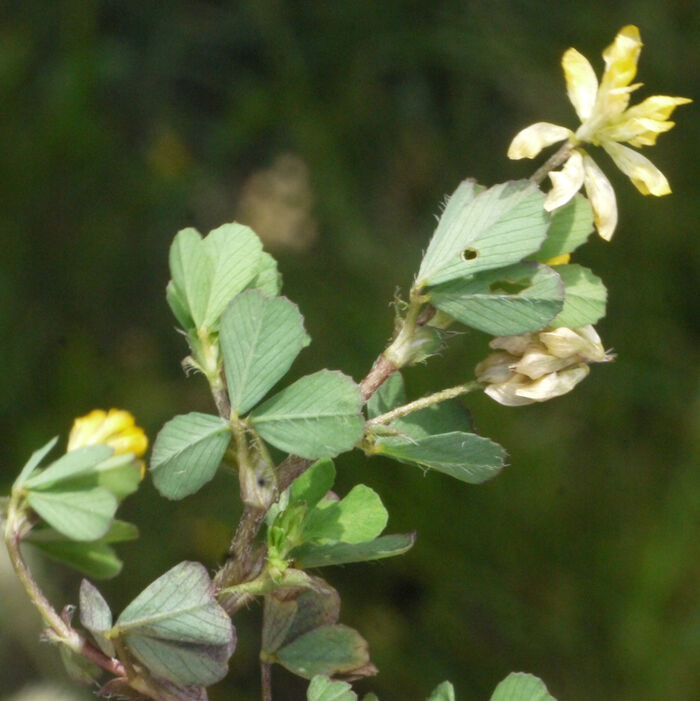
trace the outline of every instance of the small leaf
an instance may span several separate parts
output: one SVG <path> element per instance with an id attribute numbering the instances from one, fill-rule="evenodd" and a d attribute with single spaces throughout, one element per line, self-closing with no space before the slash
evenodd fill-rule
<path id="1" fill-rule="evenodd" d="M 173 568 L 152 583 L 127 606 L 120 616 L 114 628 L 134 656 L 156 676 L 180 685 L 210 685 L 220 680 L 227 674 L 227 662 L 235 647 L 235 632 L 228 616 L 215 600 L 212 585 L 205 568 L 199 563 L 183 562 Z"/>
<path id="2" fill-rule="evenodd" d="M 27 496 L 27 501 L 30 506 L 42 519 L 56 530 L 72 540 L 79 541 L 95 541 L 107 533 L 118 505 L 117 499 L 107 490 L 101 487 L 92 489 L 79 491 L 46 490 L 42 491 L 30 491 Z"/>
<path id="3" fill-rule="evenodd" d="M 503 267 L 517 262 L 538 250 L 545 238 L 550 219 L 543 208 L 545 195 L 530 181 L 522 180 L 500 184 L 473 196 L 468 183 L 463 183 L 448 203 L 419 270 L 416 287 L 432 286 L 470 276 L 479 272 Z M 461 200 L 453 209 L 450 205 L 455 196 Z"/>
<path id="4" fill-rule="evenodd" d="M 316 675 L 310 682 L 307 692 L 307 701 L 357 701 L 357 696 L 352 690 L 350 684 L 340 681 L 331 681 L 328 677 Z"/>
<path id="5" fill-rule="evenodd" d="M 564 206 L 554 211 L 551 216 L 551 224 L 544 242 L 536 256 L 537 260 L 544 263 L 551 258 L 570 253 L 584 243 L 593 231 L 593 213 L 589 201 L 583 196 L 578 194 Z"/>
<path id="6" fill-rule="evenodd" d="M 351 378 L 337 371 L 323 370 L 302 378 L 258 406 L 250 415 L 250 423 L 258 431 L 262 438 L 281 450 L 309 459 L 331 457 L 351 449 L 362 437 L 364 421 L 360 412 L 362 403 L 359 387 Z"/>
<path id="7" fill-rule="evenodd" d="M 43 447 L 32 453 L 31 457 L 24 466 L 13 485 L 13 491 L 19 489 L 30 477 L 34 471 L 39 465 L 44 458 L 52 449 L 56 444 L 58 440 L 58 436 L 56 436 L 43 446 Z"/>
<path id="8" fill-rule="evenodd" d="M 303 528 L 303 538 L 321 543 L 331 541 L 338 541 L 346 543 L 361 543 L 375 539 L 385 529 L 388 519 L 388 514 L 377 493 L 365 485 L 357 485 L 340 501 L 323 501 L 307 513 Z"/>
<path id="9" fill-rule="evenodd" d="M 59 653 L 68 676 L 74 681 L 83 685 L 93 685 L 102 674 L 102 670 L 96 665 L 64 644 L 59 644 Z"/>
<path id="10" fill-rule="evenodd" d="M 187 304 L 171 279 L 166 287 L 166 300 L 173 314 L 183 330 L 192 335 L 196 335 L 196 331 L 194 322 L 190 314 Z"/>
<path id="11" fill-rule="evenodd" d="M 602 281 L 588 269 L 579 265 L 573 264 L 569 265 L 559 265 L 554 268 L 565 284 L 565 296 L 563 309 L 550 324 L 554 328 L 562 327 L 577 328 L 589 324 L 593 324 L 605 315 L 607 296 L 607 291 Z"/>
<path id="12" fill-rule="evenodd" d="M 97 588 L 88 581 L 83 578 L 80 589 L 80 622 L 93 636 L 97 644 L 105 655 L 109 657 L 114 657 L 116 652 L 113 644 L 105 634 L 112 628 L 112 614 L 108 604 Z"/>
<path id="13" fill-rule="evenodd" d="M 69 566 L 94 579 L 105 579 L 113 577 L 120 573 L 123 563 L 109 544 L 133 540 L 138 537 L 138 529 L 133 524 L 117 520 L 113 520 L 109 531 L 98 540 L 90 542 L 75 542 L 51 528 L 33 529 L 25 540 L 47 556 L 60 563 Z"/>
<path id="14" fill-rule="evenodd" d="M 62 488 L 76 490 L 86 489 L 98 486 L 106 488 L 120 501 L 137 490 L 143 476 L 142 463 L 134 458 L 133 454 L 120 454 L 108 458 L 98 463 L 88 471 L 82 473 L 75 477 L 67 479 L 61 483 Z"/>
<path id="15" fill-rule="evenodd" d="M 517 264 L 504 269 L 493 270 L 481 273 L 471 278 L 457 279 L 429 290 L 428 299 L 436 307 L 466 325 L 495 336 L 504 335 L 514 335 L 543 328 L 562 310 L 564 297 L 564 285 L 555 271 L 547 266 L 532 264 Z"/>
<path id="16" fill-rule="evenodd" d="M 165 424 L 159 433 L 154 444 L 151 457 L 150 468 L 154 483 L 159 492 L 167 498 L 177 500 L 194 493 L 213 478 L 229 445 L 231 436 L 229 423 L 219 417 L 201 413 L 194 412 L 177 416 Z"/>
<path id="17" fill-rule="evenodd" d="M 276 260 L 267 252 L 263 251 L 258 264 L 258 271 L 255 277 L 248 285 L 248 289 L 257 289 L 271 297 L 277 296 L 281 290 L 282 284 L 281 274 L 279 273 Z"/>
<path id="18" fill-rule="evenodd" d="M 557 701 L 549 693 L 544 683 L 538 678 L 530 674 L 524 673 L 511 673 L 504 680 L 499 683 L 489 701 Z"/>
<path id="19" fill-rule="evenodd" d="M 252 229 L 239 223 L 228 223 L 213 230 L 203 239 L 202 244 L 210 261 L 212 273 L 210 291 L 205 314 L 201 326 L 214 327 L 229 302 L 249 284 L 259 272 L 262 243 Z"/>
<path id="20" fill-rule="evenodd" d="M 332 543 L 324 545 L 318 545 L 306 543 L 292 550 L 289 556 L 294 562 L 296 567 L 304 569 L 376 560 L 401 555 L 408 551 L 413 545 L 415 541 L 415 534 L 399 534 L 395 535 L 385 535 L 370 541 L 356 544 L 342 543 Z"/>
<path id="21" fill-rule="evenodd" d="M 68 452 L 41 472 L 33 476 L 25 482 L 25 487 L 33 491 L 51 489 L 59 483 L 72 480 L 89 472 L 99 463 L 113 455 L 114 449 L 104 444 L 97 444 L 84 446 Z"/>
<path id="22" fill-rule="evenodd" d="M 432 693 L 426 701 L 455 701 L 454 687 L 449 681 L 442 682 Z"/>
<path id="23" fill-rule="evenodd" d="M 289 503 L 305 502 L 308 509 L 312 509 L 330 490 L 334 484 L 336 473 L 333 461 L 329 459 L 322 459 L 317 461 L 312 465 L 294 481 L 290 487 L 289 496 Z"/>
<path id="24" fill-rule="evenodd" d="M 296 305 L 283 297 L 270 298 L 256 290 L 249 290 L 234 298 L 223 313 L 220 330 L 220 342 L 232 408 L 239 414 L 245 413 L 261 399 L 286 373 L 302 348 L 308 345 L 310 340 L 304 330 L 303 319 Z"/>
<path id="25" fill-rule="evenodd" d="M 317 627 L 277 651 L 276 661 L 294 674 L 309 679 L 317 675 L 341 675 L 351 677 L 358 675 L 365 676 L 376 673 L 370 662 L 367 643 L 357 631 L 341 624 Z"/>
<path id="26" fill-rule="evenodd" d="M 177 233 L 170 248 L 169 262 L 172 280 L 181 304 L 185 304 L 188 313 L 197 328 L 201 328 L 207 316 L 207 309 L 211 288 L 213 272 L 213 264 L 203 246 L 200 234 L 194 228 L 187 228 Z"/>
<path id="27" fill-rule="evenodd" d="M 504 466 L 505 452 L 502 447 L 487 438 L 471 433 L 453 432 L 444 434 L 428 436 L 414 440 L 409 440 L 398 438 L 383 438 L 376 441 L 372 452 L 389 456 L 401 462 L 413 463 L 423 467 L 433 469 L 470 484 L 479 484 L 497 475 Z"/>
<path id="28" fill-rule="evenodd" d="M 369 399 L 367 403 L 367 412 L 370 419 L 385 413 L 407 402 L 404 382 L 401 373 L 397 371 L 390 376 Z"/>

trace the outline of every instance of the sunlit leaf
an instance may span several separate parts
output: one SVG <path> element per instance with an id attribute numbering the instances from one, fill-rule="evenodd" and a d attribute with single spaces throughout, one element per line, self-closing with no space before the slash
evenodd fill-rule
<path id="1" fill-rule="evenodd" d="M 301 501 L 305 502 L 308 510 L 313 508 L 326 494 L 333 486 L 336 473 L 333 461 L 329 459 L 322 459 L 317 461 L 312 465 L 290 485 L 289 500 L 290 504 Z"/>
<path id="2" fill-rule="evenodd" d="M 538 678 L 530 674 L 524 673 L 511 673 L 504 680 L 499 683 L 489 701 L 557 701 L 549 693 L 544 683 Z"/>
<path id="3" fill-rule="evenodd" d="M 573 251 L 585 242 L 594 229 L 593 222 L 593 213 L 589 201 L 583 195 L 578 194 L 565 205 L 554 211 L 551 216 L 551 224 L 548 230 L 546 239 L 535 257 L 538 261 L 545 262 L 550 259 Z"/>
<path id="4" fill-rule="evenodd" d="M 426 701 L 455 701 L 455 695 L 453 686 L 450 682 L 446 681 L 440 684 L 431 694 Z"/>
<path id="5" fill-rule="evenodd" d="M 104 444 L 95 444 L 81 447 L 67 453 L 39 473 L 34 475 L 23 484 L 26 488 L 32 490 L 44 490 L 53 488 L 57 484 L 77 478 L 92 470 L 100 462 L 112 456 L 114 449 Z"/>
<path id="6" fill-rule="evenodd" d="M 565 285 L 565 297 L 563 309 L 550 324 L 553 327 L 564 327 L 575 328 L 595 323 L 605 315 L 607 296 L 607 291 L 601 279 L 594 274 L 588 269 L 579 265 L 573 264 L 569 265 L 559 265 L 555 268 Z"/>
<path id="7" fill-rule="evenodd" d="M 13 490 L 19 489 L 30 477 L 44 458 L 52 449 L 56 444 L 58 440 L 58 435 L 48 442 L 41 448 L 33 452 L 31 456 L 20 472 L 13 485 Z"/>
<path id="8" fill-rule="evenodd" d="M 350 684 L 340 681 L 331 681 L 328 677 L 316 675 L 311 681 L 307 690 L 307 701 L 357 701 L 357 696 L 352 690 Z"/>
<path id="9" fill-rule="evenodd" d="M 289 555 L 297 567 L 305 569 L 367 561 L 371 561 L 401 555 L 408 551 L 413 545 L 415 541 L 415 534 L 384 535 L 371 541 L 354 544 L 346 543 L 333 543 L 322 545 L 306 543 L 294 549 Z"/>

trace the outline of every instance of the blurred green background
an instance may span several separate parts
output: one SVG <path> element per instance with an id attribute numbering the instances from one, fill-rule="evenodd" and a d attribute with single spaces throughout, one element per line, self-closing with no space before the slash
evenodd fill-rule
<path id="1" fill-rule="evenodd" d="M 327 365 L 362 378 L 391 333 L 390 299 L 399 285 L 406 292 L 435 223 L 441 199 L 468 175 L 486 184 L 530 175 L 533 163 L 507 161 L 505 151 L 515 131 L 539 119 L 576 126 L 559 63 L 563 51 L 573 44 L 601 70 L 600 53 L 623 24 L 636 23 L 642 32 L 641 97 L 656 93 L 698 97 L 700 4 L 692 0 L 553 3 L 522 0 L 345 1 L 129 2 L 86 0 L 4 2 L 0 24 L 0 237 L 0 328 L 5 339 L 0 352 L 0 477 L 6 488 L 30 452 L 94 407 L 128 407 L 152 437 L 173 414 L 212 408 L 202 378 L 185 379 L 179 364 L 186 351 L 164 301 L 168 246 L 177 229 L 192 225 L 204 231 L 236 218 L 255 227 L 281 263 L 287 295 L 300 305 L 313 342 L 291 370 L 296 376 Z M 603 277 L 611 293 L 607 317 L 598 327 L 605 344 L 619 354 L 616 363 L 600 367 L 571 395 L 537 406 L 509 410 L 478 396 L 470 404 L 478 429 L 508 449 L 510 466 L 493 482 L 475 488 L 378 459 L 344 456 L 339 462 L 339 492 L 362 480 L 380 492 L 390 510 L 392 532 L 419 531 L 418 545 L 404 558 L 325 572 L 344 597 L 344 620 L 366 635 L 381 675 L 357 687 L 376 691 L 383 700 L 420 699 L 447 677 L 463 701 L 487 699 L 496 683 L 512 669 L 538 673 L 560 701 L 683 701 L 700 698 L 700 496 L 698 371 L 697 183 L 700 143 L 696 104 L 677 110 L 678 127 L 648 153 L 671 180 L 673 196 L 643 199 L 602 153 L 598 159 L 616 186 L 621 219 L 612 244 L 594 238 L 576 257 Z M 120 547 L 127 566 L 119 578 L 100 586 L 117 611 L 160 573 L 183 559 L 199 559 L 212 569 L 220 561 L 238 512 L 233 478 L 223 475 L 195 496 L 177 504 L 163 501 L 147 481 L 121 512 L 141 527 L 141 541 Z M 2 559 L 0 571 L 0 692 L 6 699 L 33 680 L 66 683 L 55 651 L 37 643 L 38 624 Z M 442 356 L 406 374 L 412 397 L 467 379 L 489 339 L 474 332 L 457 338 Z M 253 606 L 237 618 L 240 642 L 228 680 L 211 691 L 211 699 L 259 699 L 256 661 L 260 610 Z M 37 560 L 42 579 L 58 604 L 76 601 L 79 576 Z M 277 699 L 301 698 L 303 685 L 276 669 Z"/>

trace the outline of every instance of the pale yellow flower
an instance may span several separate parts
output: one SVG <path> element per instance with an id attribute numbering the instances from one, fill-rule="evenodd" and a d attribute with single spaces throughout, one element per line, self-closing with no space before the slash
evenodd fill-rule
<path id="1" fill-rule="evenodd" d="M 544 122 L 531 125 L 515 136 L 507 153 L 511 159 L 533 158 L 545 147 L 567 139 L 573 148 L 561 171 L 550 173 L 552 187 L 545 202 L 545 209 L 552 211 L 569 201 L 583 185 L 592 207 L 598 232 L 606 241 L 612 237 L 617 221 L 617 208 L 614 191 L 608 179 L 581 145 L 587 143 L 603 147 L 620 170 L 624 172 L 642 194 L 660 196 L 671 193 L 667 179 L 648 159 L 622 143 L 638 147 L 654 145 L 659 134 L 671 129 L 675 125 L 669 118 L 675 107 L 693 101 L 687 98 L 655 95 L 632 107 L 628 107 L 631 92 L 640 87 L 641 83 L 632 84 L 642 44 L 638 28 L 630 24 L 622 28 L 611 45 L 603 53 L 605 68 L 600 84 L 589 61 L 573 47 L 564 52 L 562 61 L 569 99 L 582 123 L 575 133 L 564 127 Z"/>
<path id="2" fill-rule="evenodd" d="M 589 325 L 576 329 L 563 327 L 551 330 L 492 339 L 489 345 L 496 351 L 476 366 L 475 373 L 478 381 L 486 385 L 484 391 L 497 402 L 507 406 L 519 406 L 544 401 L 567 393 L 589 374 L 589 363 L 611 361 L 611 356 L 607 355 L 593 326 Z"/>
<path id="3" fill-rule="evenodd" d="M 69 436 L 67 450 L 68 452 L 86 445 L 105 444 L 113 448 L 115 455 L 131 453 L 136 457 L 141 457 L 145 452 L 148 446 L 148 440 L 143 429 L 136 425 L 134 417 L 126 410 L 111 409 L 107 412 L 103 410 L 97 409 L 86 415 L 75 420 Z"/>

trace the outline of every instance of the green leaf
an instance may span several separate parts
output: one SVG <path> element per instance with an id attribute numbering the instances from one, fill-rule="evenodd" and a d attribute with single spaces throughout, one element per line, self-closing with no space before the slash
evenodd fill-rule
<path id="1" fill-rule="evenodd" d="M 260 270 L 260 260 L 262 252 L 262 243 L 252 229 L 239 223 L 229 223 L 212 230 L 203 240 L 202 244 L 209 258 L 212 271 L 211 287 L 203 321 L 199 326 L 213 327 L 230 301 L 254 279 Z"/>
<path id="2" fill-rule="evenodd" d="M 137 490 L 143 476 L 142 469 L 142 463 L 134 458 L 133 454 L 121 454 L 112 456 L 94 465 L 91 469 L 76 476 L 61 482 L 62 488 L 74 490 L 86 489 L 98 486 L 105 487 L 120 501 Z"/>
<path id="3" fill-rule="evenodd" d="M 524 673 L 511 673 L 504 680 L 499 683 L 489 701 L 557 701 L 549 693 L 544 683 L 538 678 L 530 674 Z"/>
<path id="4" fill-rule="evenodd" d="M 59 652 L 62 662 L 69 677 L 74 681 L 82 685 L 91 685 L 95 683 L 102 674 L 102 670 L 96 665 L 64 644 L 59 644 Z"/>
<path id="5" fill-rule="evenodd" d="M 194 493 L 213 478 L 219 466 L 231 439 L 230 426 L 224 419 L 211 415 L 194 412 L 177 416 L 165 424 L 159 433 L 154 444 L 150 464 L 150 468 L 154 483 L 159 492 L 167 498 L 177 500 Z"/>
<path id="6" fill-rule="evenodd" d="M 39 465 L 44 458 L 52 449 L 56 444 L 58 440 L 58 436 L 56 436 L 47 443 L 41 448 L 34 452 L 22 469 L 13 485 L 13 491 L 19 489 L 31 476 L 34 471 Z"/>
<path id="7" fill-rule="evenodd" d="M 367 643 L 356 630 L 340 624 L 317 627 L 277 651 L 276 656 L 277 662 L 296 675 L 309 679 L 317 675 L 328 676 L 342 674 L 351 676 L 377 673 L 369 662 L 369 655 Z"/>
<path id="8" fill-rule="evenodd" d="M 306 543 L 292 550 L 289 556 L 294 562 L 296 567 L 304 569 L 376 560 L 401 555 L 408 551 L 413 545 L 415 541 L 415 534 L 397 534 L 382 536 L 371 541 L 354 544 L 344 543 L 332 543 L 325 545 L 318 545 Z"/>
<path id="9" fill-rule="evenodd" d="M 357 696 L 352 690 L 349 683 L 340 681 L 332 681 L 327 677 L 317 675 L 312 679 L 307 691 L 307 701 L 357 701 Z"/>
<path id="10" fill-rule="evenodd" d="M 32 491 L 51 489 L 60 483 L 72 480 L 94 469 L 97 464 L 112 456 L 114 449 L 104 444 L 98 444 L 80 447 L 67 453 L 43 470 L 26 481 L 24 486 Z"/>
<path id="11" fill-rule="evenodd" d="M 373 540 L 385 529 L 388 519 L 388 514 L 377 493 L 365 485 L 357 485 L 340 501 L 322 501 L 313 509 L 308 512 L 303 527 L 303 539 L 320 543 L 335 541 L 355 544 Z"/>
<path id="12" fill-rule="evenodd" d="M 543 208 L 544 195 L 531 181 L 523 180 L 499 184 L 474 196 L 473 183 L 462 183 L 448 203 L 429 246 L 418 273 L 416 287 L 432 286 L 473 275 L 478 272 L 506 266 L 517 262 L 538 250 L 545 238 L 550 219 Z M 457 201 L 454 207 L 449 206 L 456 197 Z"/>
<path id="13" fill-rule="evenodd" d="M 544 242 L 536 256 L 537 261 L 545 262 L 550 259 L 565 254 L 570 253 L 584 243 L 593 230 L 593 213 L 589 201 L 583 196 L 578 194 L 564 206 L 554 211 L 551 216 L 551 224 Z"/>
<path id="14" fill-rule="evenodd" d="M 483 272 L 470 279 L 459 279 L 430 289 L 427 296 L 430 302 L 439 309 L 466 325 L 495 336 L 514 335 L 543 328 L 562 310 L 564 297 L 564 285 L 555 271 L 548 266 L 526 263 L 514 265 L 508 268 Z"/>
<path id="15" fill-rule="evenodd" d="M 27 496 L 28 505 L 48 524 L 71 540 L 80 541 L 95 541 L 107 533 L 118 505 L 117 499 L 107 490 L 101 487 L 91 489 L 79 491 L 48 490 L 44 491 L 30 491 Z"/>
<path id="16" fill-rule="evenodd" d="M 195 325 L 188 308 L 187 304 L 171 279 L 166 286 L 166 300 L 177 321 L 184 330 L 190 334 L 196 335 Z"/>
<path id="17" fill-rule="evenodd" d="M 427 701 L 455 701 L 454 687 L 450 682 L 446 681 L 440 684 L 431 694 Z"/>
<path id="18" fill-rule="evenodd" d="M 181 304 L 184 304 L 196 327 L 202 327 L 206 318 L 213 274 L 213 264 L 204 248 L 200 234 L 194 228 L 188 228 L 180 231 L 175 237 L 171 246 L 169 256 L 169 262 L 172 280 Z"/>
<path id="19" fill-rule="evenodd" d="M 249 290 L 237 296 L 228 306 L 222 316 L 219 336 L 231 404 L 233 409 L 240 414 L 245 413 L 261 399 L 286 373 L 299 353 L 311 341 L 304 330 L 303 319 L 296 305 L 283 297 L 270 298 L 256 290 Z"/>
<path id="20" fill-rule="evenodd" d="M 80 589 L 80 622 L 89 631 L 104 654 L 110 657 L 114 657 L 116 653 L 113 643 L 105 634 L 112 628 L 113 619 L 109 606 L 97 588 L 88 581 L 83 578 Z"/>
<path id="21" fill-rule="evenodd" d="M 563 309 L 550 325 L 555 328 L 562 327 L 577 328 L 589 324 L 593 324 L 605 315 L 607 296 L 607 291 L 601 279 L 594 274 L 589 269 L 572 263 L 571 265 L 558 265 L 554 268 L 565 284 L 565 296 Z"/>
<path id="22" fill-rule="evenodd" d="M 109 544 L 132 540 L 138 538 L 138 529 L 132 524 L 114 519 L 108 532 L 98 540 L 90 542 L 76 542 L 69 540 L 63 535 L 51 528 L 34 529 L 25 540 L 48 557 L 60 563 L 73 568 L 86 575 L 96 579 L 106 579 L 116 576 L 122 569 L 123 563 L 114 550 Z"/>
<path id="23" fill-rule="evenodd" d="M 214 598 L 212 583 L 204 567 L 199 563 L 183 562 L 173 568 L 152 583 L 127 606 L 118 619 L 114 628 L 134 656 L 156 676 L 177 684 L 210 685 L 222 679 L 227 674 L 227 662 L 235 647 L 235 633 L 230 619 Z"/>
<path id="24" fill-rule="evenodd" d="M 271 297 L 277 296 L 281 290 L 282 284 L 282 280 L 281 275 L 278 270 L 277 262 L 271 255 L 263 250 L 258 265 L 258 272 L 248 286 L 249 289 L 257 289 Z"/>
<path id="25" fill-rule="evenodd" d="M 312 465 L 294 481 L 290 487 L 289 496 L 289 503 L 306 502 L 307 509 L 311 509 L 324 497 L 334 484 L 336 473 L 333 461 L 329 459 L 322 459 L 317 461 Z"/>
<path id="26" fill-rule="evenodd" d="M 279 449 L 309 459 L 331 457 L 351 449 L 362 437 L 364 421 L 361 412 L 362 400 L 359 388 L 351 378 L 337 371 L 322 370 L 316 373 L 301 378 L 257 407 L 250 415 L 250 423 L 265 440 Z"/>
<path id="27" fill-rule="evenodd" d="M 367 403 L 367 412 L 370 419 L 385 413 L 399 406 L 407 403 L 404 381 L 401 373 L 397 371 L 390 376 L 369 399 Z"/>
<path id="28" fill-rule="evenodd" d="M 497 475 L 504 466 L 505 452 L 502 447 L 487 438 L 472 433 L 452 432 L 450 433 L 428 436 L 419 439 L 383 438 L 376 440 L 372 453 L 386 455 L 399 461 L 415 464 L 425 468 L 433 469 L 470 484 L 479 484 Z"/>

